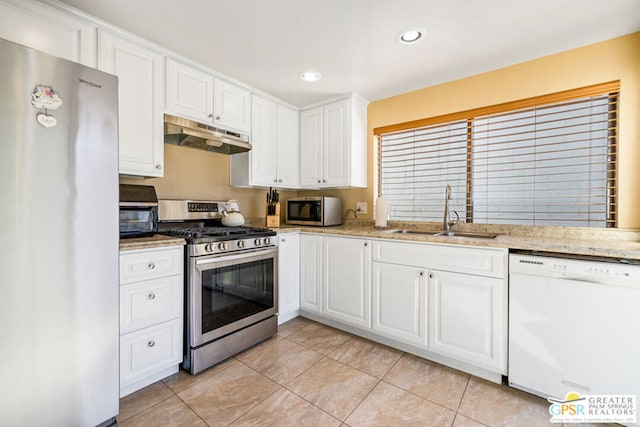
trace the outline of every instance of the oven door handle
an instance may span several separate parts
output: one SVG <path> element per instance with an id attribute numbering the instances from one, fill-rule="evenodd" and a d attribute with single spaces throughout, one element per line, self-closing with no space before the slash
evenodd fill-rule
<path id="1" fill-rule="evenodd" d="M 230 261 L 255 258 L 256 260 L 261 259 L 269 258 L 273 256 L 272 254 L 277 254 L 278 248 L 276 247 L 267 248 L 253 251 L 247 251 L 239 253 L 228 255 L 216 256 L 198 259 L 194 262 L 199 266 L 201 265 L 214 264 Z"/>

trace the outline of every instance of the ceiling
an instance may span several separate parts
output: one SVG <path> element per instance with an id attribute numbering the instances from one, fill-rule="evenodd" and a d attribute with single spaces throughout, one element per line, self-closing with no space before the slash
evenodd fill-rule
<path id="1" fill-rule="evenodd" d="M 66 3 L 297 106 L 302 106 L 353 90 L 371 101 L 495 69 L 619 36 L 640 30 L 640 0 L 421 0 L 134 0 L 62 0 Z M 428 31 L 427 37 L 413 45 L 402 45 L 395 41 L 397 33 L 410 27 L 422 27 Z M 320 81 L 309 84 L 298 79 L 299 73 L 310 68 L 323 74 Z"/>

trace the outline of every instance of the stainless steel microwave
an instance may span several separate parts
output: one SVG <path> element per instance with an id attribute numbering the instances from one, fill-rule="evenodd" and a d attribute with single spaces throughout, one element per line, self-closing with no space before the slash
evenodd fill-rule
<path id="1" fill-rule="evenodd" d="M 335 197 L 327 197 L 320 196 L 316 197 L 300 197 L 287 199 L 286 204 L 286 223 L 296 225 L 325 226 L 339 225 L 342 224 L 342 199 Z"/>

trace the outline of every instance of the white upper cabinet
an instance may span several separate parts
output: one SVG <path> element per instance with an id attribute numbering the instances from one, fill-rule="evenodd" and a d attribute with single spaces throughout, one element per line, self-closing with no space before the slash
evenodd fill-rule
<path id="1" fill-rule="evenodd" d="M 162 177 L 164 172 L 163 163 L 164 144 L 163 123 L 164 72 L 162 55 L 102 29 L 99 33 L 99 48 L 98 69 L 119 76 L 119 174 L 153 177 Z"/>
<path id="2" fill-rule="evenodd" d="M 251 138 L 252 150 L 247 153 L 236 154 L 231 157 L 231 186 L 269 186 L 287 188 L 296 188 L 299 184 L 298 172 L 299 150 L 299 115 L 297 111 L 256 95 L 252 95 L 252 115 Z"/>
<path id="3" fill-rule="evenodd" d="M 96 67 L 96 28 L 87 22 L 71 14 L 38 2 L 23 0 L 0 1 L 0 38 L 15 42 L 41 51 L 56 56 L 92 67 Z"/>
<path id="4" fill-rule="evenodd" d="M 251 95 L 249 91 L 216 78 L 214 81 L 214 92 L 213 105 L 214 125 L 230 129 L 234 129 L 246 133 L 250 133 L 251 123 Z"/>
<path id="5" fill-rule="evenodd" d="M 191 119 L 205 123 L 211 123 L 213 118 L 213 77 L 210 75 L 178 62 L 170 58 L 166 58 L 166 100 L 165 111 L 171 114 Z"/>
<path id="6" fill-rule="evenodd" d="M 323 108 L 320 107 L 309 110 L 300 111 L 300 183 L 302 187 L 319 187 L 322 183 L 322 165 L 323 149 L 324 145 L 323 140 Z"/>
<path id="7" fill-rule="evenodd" d="M 301 186 L 311 188 L 342 187 L 366 187 L 366 164 L 367 160 L 366 121 L 366 115 L 367 101 L 353 93 L 349 98 L 333 102 L 301 112 L 301 150 L 300 154 L 301 176 Z"/>
<path id="8" fill-rule="evenodd" d="M 252 150 L 244 155 L 244 159 L 242 159 L 237 156 L 232 156 L 232 168 L 234 168 L 242 163 L 247 164 L 241 161 L 248 158 L 250 165 L 249 172 L 252 185 L 276 186 L 277 172 L 277 107 L 275 103 L 264 99 L 257 96 L 253 96 L 252 105 Z M 242 174 L 247 175 L 246 165 Z"/>
<path id="9" fill-rule="evenodd" d="M 203 123 L 241 133 L 249 134 L 251 129 L 251 95 L 249 91 L 234 85 L 194 68 L 167 57 L 166 64 L 166 100 L 165 111 L 170 114 L 191 119 Z"/>
<path id="10" fill-rule="evenodd" d="M 298 111 L 292 109 L 278 104 L 277 109 L 277 173 L 278 187 L 294 188 L 299 186 L 299 120 L 300 116 Z"/>

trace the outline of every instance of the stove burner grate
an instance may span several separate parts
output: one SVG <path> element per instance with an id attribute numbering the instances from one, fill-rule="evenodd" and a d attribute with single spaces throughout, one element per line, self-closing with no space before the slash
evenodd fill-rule
<path id="1" fill-rule="evenodd" d="M 261 227 L 250 227 L 241 226 L 237 227 L 207 227 L 185 228 L 176 228 L 164 230 L 163 233 L 174 236 L 192 239 L 196 239 L 204 237 L 216 237 L 239 236 L 258 233 L 269 233 L 273 232 L 269 228 Z"/>

